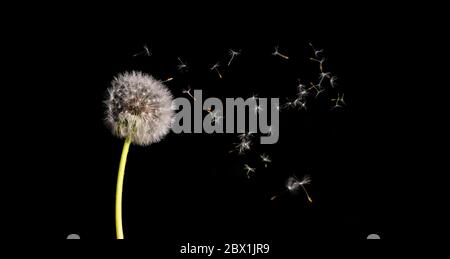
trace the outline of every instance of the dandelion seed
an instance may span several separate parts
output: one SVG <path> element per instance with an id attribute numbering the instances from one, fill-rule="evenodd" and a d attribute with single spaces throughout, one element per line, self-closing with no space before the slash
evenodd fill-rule
<path id="1" fill-rule="evenodd" d="M 306 102 L 305 100 L 301 98 L 297 98 L 294 102 L 294 107 L 296 107 L 300 110 L 302 109 L 307 110 Z"/>
<path id="2" fill-rule="evenodd" d="M 253 134 L 252 132 L 246 132 L 248 133 L 243 133 L 238 135 L 238 137 L 240 141 L 237 145 L 236 143 L 235 149 L 229 152 L 237 151 L 239 155 L 241 155 L 251 149 L 251 145 L 252 143 L 251 139 Z"/>
<path id="3" fill-rule="evenodd" d="M 223 119 L 223 116 L 218 115 L 220 114 L 220 111 L 215 111 L 211 113 L 212 120 L 213 120 L 215 124 L 220 123 L 220 120 Z"/>
<path id="4" fill-rule="evenodd" d="M 267 133 L 267 136 L 271 136 L 272 134 L 272 126 L 270 126 Z"/>
<path id="5" fill-rule="evenodd" d="M 300 85 L 296 88 L 298 89 L 297 96 L 301 99 L 303 99 L 309 95 L 309 89 L 306 89 L 306 86 L 302 84 L 298 84 Z"/>
<path id="6" fill-rule="evenodd" d="M 259 112 L 263 111 L 263 110 L 262 106 L 258 105 L 256 105 L 254 109 L 255 114 L 257 114 Z"/>
<path id="7" fill-rule="evenodd" d="M 240 51 L 235 51 L 231 49 L 229 51 L 230 58 L 228 64 L 229 67 L 232 62 L 235 56 L 236 56 L 240 55 Z"/>
<path id="8" fill-rule="evenodd" d="M 293 101 L 289 101 L 282 105 L 281 108 L 282 109 L 291 109 L 296 107 L 296 103 L 299 99 L 300 98 L 296 99 Z"/>
<path id="9" fill-rule="evenodd" d="M 188 89 L 184 89 L 182 92 L 183 94 L 187 94 L 188 95 L 195 101 L 196 101 L 196 99 L 191 93 L 191 88 L 189 87 Z"/>
<path id="10" fill-rule="evenodd" d="M 144 50 L 140 52 L 133 55 L 133 57 L 138 57 L 136 56 L 144 55 L 150 57 L 152 54 L 148 47 L 146 46 L 148 45 L 145 45 L 143 46 Z"/>
<path id="11" fill-rule="evenodd" d="M 315 96 L 316 99 L 321 93 L 325 91 L 325 88 L 322 88 L 318 90 Z"/>
<path id="12" fill-rule="evenodd" d="M 308 192 L 304 186 L 311 183 L 311 179 L 310 176 L 306 175 L 306 177 L 305 175 L 301 181 L 300 181 L 294 176 L 289 177 L 286 183 L 286 187 L 289 192 L 294 192 L 298 191 L 299 188 L 302 188 L 305 193 L 307 197 L 308 201 L 312 203 L 312 200 Z"/>
<path id="13" fill-rule="evenodd" d="M 315 98 L 317 98 L 321 93 L 325 91 L 325 87 L 324 89 L 320 84 L 321 83 L 314 85 L 311 81 L 310 85 L 311 83 L 311 87 L 308 90 L 314 89 L 316 92 Z"/>
<path id="14" fill-rule="evenodd" d="M 319 78 L 319 79 L 330 78 L 331 77 L 331 73 L 329 72 L 321 72 Z"/>
<path id="15" fill-rule="evenodd" d="M 251 149 L 251 141 L 249 140 L 245 141 L 242 141 L 238 146 L 239 154 L 242 154 Z"/>
<path id="16" fill-rule="evenodd" d="M 162 81 L 164 83 L 172 81 L 174 78 L 172 77 L 167 78 L 166 80 Z"/>
<path id="17" fill-rule="evenodd" d="M 241 140 L 250 140 L 252 138 L 254 133 L 252 132 L 245 132 L 247 133 L 242 133 L 238 135 L 238 138 Z"/>
<path id="18" fill-rule="evenodd" d="M 212 118 L 211 121 L 212 123 L 217 124 L 215 123 L 220 123 L 220 121 L 223 117 L 218 114 L 220 114 L 220 110 L 212 110 L 211 107 L 207 108 L 206 111 L 210 114 L 208 115 Z"/>
<path id="19" fill-rule="evenodd" d="M 321 72 L 325 71 L 323 69 L 323 65 L 326 60 L 325 58 L 319 59 L 321 60 L 314 58 L 310 58 L 310 60 L 314 61 L 319 63 L 319 67 Z"/>
<path id="20" fill-rule="evenodd" d="M 271 158 L 267 155 L 265 154 L 264 154 L 260 155 L 260 156 L 262 160 L 265 165 L 266 169 L 268 165 L 268 163 L 270 163 L 272 162 Z"/>
<path id="21" fill-rule="evenodd" d="M 271 54 L 274 56 L 278 56 L 284 59 L 288 60 L 289 58 L 289 57 L 285 55 L 280 53 L 279 51 L 279 47 L 277 46 L 276 46 L 273 53 Z"/>
<path id="22" fill-rule="evenodd" d="M 187 65 L 182 61 L 180 57 L 176 58 L 178 59 L 179 63 L 177 67 L 179 71 L 185 71 L 187 69 Z"/>
<path id="23" fill-rule="evenodd" d="M 336 76 L 332 76 L 330 79 L 330 81 L 329 81 L 332 88 L 333 88 L 338 84 L 336 82 L 338 78 Z"/>
<path id="24" fill-rule="evenodd" d="M 215 71 L 218 75 L 220 79 L 222 79 L 222 75 L 219 70 L 218 67 L 219 69 L 220 65 L 221 64 L 217 63 L 213 65 L 210 69 L 210 71 Z"/>
<path id="25" fill-rule="evenodd" d="M 256 172 L 256 168 L 253 168 L 248 165 L 249 164 L 244 164 L 244 169 L 246 172 L 248 178 L 250 178 L 250 174 L 252 173 L 252 174 Z"/>
<path id="26" fill-rule="evenodd" d="M 344 93 L 342 93 L 342 96 L 339 92 L 337 98 L 333 99 L 330 100 L 333 102 L 335 102 L 335 104 L 332 108 L 332 110 L 336 108 L 342 107 L 342 105 L 346 105 L 345 101 L 344 100 Z"/>
<path id="27" fill-rule="evenodd" d="M 315 48 L 312 43 L 309 43 L 309 44 L 313 50 L 314 52 L 315 57 L 318 58 L 319 58 L 319 54 L 323 53 L 323 49 L 318 49 L 320 50 L 315 49 Z"/>

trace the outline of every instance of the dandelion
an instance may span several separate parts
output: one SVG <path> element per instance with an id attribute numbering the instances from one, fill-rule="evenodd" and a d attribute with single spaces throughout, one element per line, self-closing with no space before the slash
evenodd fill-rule
<path id="1" fill-rule="evenodd" d="M 174 116 L 172 104 L 172 95 L 165 85 L 151 76 L 140 72 L 132 72 L 120 74 L 112 80 L 112 85 L 108 90 L 108 96 L 105 101 L 106 109 L 106 124 L 114 135 L 125 140 L 120 162 L 117 181 L 115 215 L 116 213 L 116 229 L 117 239 L 124 239 L 122 223 L 122 193 L 126 162 L 129 149 L 131 143 L 143 146 L 147 146 L 160 141 L 169 133 L 170 127 Z"/>
<path id="2" fill-rule="evenodd" d="M 273 53 L 271 54 L 274 56 L 278 56 L 284 59 L 288 60 L 289 58 L 289 57 L 285 55 L 280 53 L 279 51 L 279 47 L 277 46 L 276 46 Z"/>
<path id="3" fill-rule="evenodd" d="M 240 51 L 235 51 L 231 49 L 229 51 L 230 58 L 228 64 L 229 67 L 235 57 L 236 56 L 240 55 Z"/>

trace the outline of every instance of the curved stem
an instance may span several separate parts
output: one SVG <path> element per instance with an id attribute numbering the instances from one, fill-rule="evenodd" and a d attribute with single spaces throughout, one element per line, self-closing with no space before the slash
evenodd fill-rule
<path id="1" fill-rule="evenodd" d="M 122 200 L 123 186 L 125 171 L 126 162 L 129 149 L 131 143 L 131 139 L 129 136 L 125 141 L 123 148 L 120 162 L 119 167 L 117 182 L 116 192 L 115 213 L 116 235 L 117 239 L 124 239 L 122 220 Z"/>

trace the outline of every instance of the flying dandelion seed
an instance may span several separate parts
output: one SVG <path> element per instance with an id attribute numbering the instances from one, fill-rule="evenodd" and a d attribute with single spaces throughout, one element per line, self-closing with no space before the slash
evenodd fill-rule
<path id="1" fill-rule="evenodd" d="M 254 111 L 256 115 L 257 113 L 263 111 L 263 107 L 259 105 L 258 105 L 256 107 L 255 105 Z"/>
<path id="2" fill-rule="evenodd" d="M 243 133 L 238 135 L 240 142 L 236 144 L 235 149 L 229 152 L 231 153 L 236 151 L 240 155 L 244 154 L 245 153 L 251 149 L 252 142 L 251 137 L 252 139 L 253 133 L 251 132 L 246 132 L 248 133 Z"/>
<path id="3" fill-rule="evenodd" d="M 325 92 L 325 88 L 320 88 L 322 89 L 317 90 L 317 92 L 315 96 L 315 98 L 319 98 L 318 97 L 321 93 Z"/>
<path id="4" fill-rule="evenodd" d="M 312 200 L 308 192 L 305 187 L 305 185 L 310 184 L 311 180 L 310 176 L 306 175 L 306 177 L 305 175 L 301 181 L 300 181 L 294 176 L 289 177 L 287 181 L 286 182 L 286 190 L 277 195 L 271 197 L 272 201 L 288 192 L 293 193 L 297 192 L 301 187 L 304 192 L 308 200 L 308 201 L 312 203 Z"/>
<path id="5" fill-rule="evenodd" d="M 237 143 L 236 150 L 237 150 L 239 154 L 243 154 L 251 149 L 251 143 L 253 143 L 249 140 L 242 140 L 238 145 Z"/>
<path id="6" fill-rule="evenodd" d="M 247 177 L 250 178 L 250 174 L 254 174 L 256 172 L 256 168 L 253 168 L 248 165 L 249 164 L 244 164 L 244 169 L 246 172 Z"/>
<path id="7" fill-rule="evenodd" d="M 219 110 L 212 110 L 211 107 L 207 108 L 206 110 L 209 114 L 209 115 L 211 118 L 211 123 L 217 124 L 221 122 L 219 121 L 224 117 L 220 115 L 221 111 Z"/>
<path id="8" fill-rule="evenodd" d="M 311 83 L 310 82 L 311 86 L 308 90 L 308 91 L 312 89 L 316 91 L 315 99 L 316 98 L 321 94 L 321 93 L 325 91 L 325 87 L 324 89 L 320 84 L 321 83 L 314 85 L 316 84 Z"/>
<path id="9" fill-rule="evenodd" d="M 253 137 L 254 133 L 252 132 L 245 132 L 247 133 L 242 133 L 238 135 L 238 138 L 241 140 L 249 140 Z"/>
<path id="10" fill-rule="evenodd" d="M 172 77 L 170 77 L 165 80 L 161 82 L 164 83 L 172 81 L 174 78 Z"/>
<path id="11" fill-rule="evenodd" d="M 319 59 L 321 60 L 314 58 L 310 58 L 311 61 L 318 62 L 319 64 L 319 68 L 322 73 L 324 71 L 323 66 L 323 65 L 326 60 L 325 58 Z"/>
<path id="12" fill-rule="evenodd" d="M 314 47 L 312 43 L 309 43 L 310 47 L 313 49 L 315 57 L 318 58 L 319 58 L 320 54 L 322 54 L 324 50 L 322 49 L 318 49 L 318 50 Z"/>
<path id="13" fill-rule="evenodd" d="M 283 104 L 281 107 L 282 111 L 283 109 L 285 110 L 292 109 L 296 107 L 296 104 L 297 100 L 300 100 L 298 99 L 293 100 L 295 101 L 289 101 Z"/>
<path id="14" fill-rule="evenodd" d="M 146 46 L 148 45 L 145 45 L 143 46 L 144 50 L 140 52 L 133 55 L 133 57 L 136 57 L 142 55 L 146 55 L 144 56 L 150 57 L 152 54 L 148 47 Z"/>
<path id="15" fill-rule="evenodd" d="M 306 89 L 306 86 L 302 84 L 299 84 L 297 88 L 297 96 L 302 99 L 303 99 L 309 95 L 309 89 Z"/>
<path id="16" fill-rule="evenodd" d="M 307 110 L 306 102 L 307 101 L 301 98 L 297 98 L 293 103 L 294 103 L 294 107 L 297 107 L 299 111 L 300 110 Z"/>
<path id="17" fill-rule="evenodd" d="M 336 76 L 332 76 L 329 81 L 332 88 L 336 88 L 335 87 L 337 84 L 337 82 L 336 82 L 338 78 Z"/>
<path id="18" fill-rule="evenodd" d="M 177 67 L 177 68 L 179 71 L 183 71 L 187 70 L 187 65 L 182 61 L 180 57 L 176 58 L 178 59 L 179 63 Z"/>
<path id="19" fill-rule="evenodd" d="M 284 59 L 288 60 L 289 58 L 288 56 L 280 53 L 279 51 L 279 47 L 277 46 L 275 46 L 274 51 L 272 54 L 274 56 L 278 56 Z"/>
<path id="20" fill-rule="evenodd" d="M 268 130 L 266 134 L 268 135 L 266 136 L 271 136 L 272 134 L 272 130 L 273 130 L 272 126 L 269 126 Z"/>
<path id="21" fill-rule="evenodd" d="M 336 108 L 339 108 L 343 106 L 341 105 L 346 105 L 345 101 L 344 100 L 344 93 L 340 94 L 339 92 L 337 98 L 333 99 L 330 100 L 333 102 L 335 102 L 335 104 L 332 108 L 332 110 Z"/>
<path id="22" fill-rule="evenodd" d="M 220 65 L 221 64 L 217 63 L 213 65 L 210 69 L 210 71 L 215 71 L 218 75 L 220 79 L 222 79 L 222 75 L 219 70 L 218 67 L 219 69 Z"/>
<path id="23" fill-rule="evenodd" d="M 235 51 L 231 49 L 229 51 L 230 58 L 228 64 L 229 67 L 236 56 L 240 55 L 240 51 Z"/>
<path id="24" fill-rule="evenodd" d="M 263 164 L 264 162 L 264 164 L 267 169 L 268 164 L 272 162 L 271 158 L 267 155 L 266 154 L 262 154 L 261 156 L 260 154 L 260 159 L 261 157 Z"/>
<path id="25" fill-rule="evenodd" d="M 129 148 L 131 143 L 143 146 L 146 146 L 160 141 L 169 133 L 174 114 L 172 103 L 173 98 L 170 92 L 164 84 L 151 76 L 140 72 L 133 71 L 120 74 L 112 81 L 111 86 L 108 90 L 108 96 L 105 101 L 106 109 L 106 124 L 110 129 L 113 135 L 126 140 L 125 141 L 119 166 L 116 191 L 115 217 L 117 239 L 124 239 L 122 221 L 122 196 L 126 162 Z"/>
<path id="26" fill-rule="evenodd" d="M 258 100 L 258 95 L 257 94 L 253 94 L 251 98 L 253 100 Z"/>
<path id="27" fill-rule="evenodd" d="M 323 80 L 326 78 L 330 79 L 331 77 L 331 73 L 327 72 L 321 72 L 319 76 L 319 85 L 322 85 Z"/>
<path id="28" fill-rule="evenodd" d="M 191 89 L 189 86 L 188 89 L 184 89 L 182 92 L 183 94 L 187 94 L 189 96 L 195 101 L 196 101 L 196 99 L 191 93 Z"/>

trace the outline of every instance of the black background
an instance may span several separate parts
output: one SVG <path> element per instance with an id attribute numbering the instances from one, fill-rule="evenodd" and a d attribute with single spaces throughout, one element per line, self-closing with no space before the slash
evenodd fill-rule
<path id="1" fill-rule="evenodd" d="M 15 45 L 25 53 L 21 68 L 34 82 L 25 98 L 32 104 L 30 120 L 36 139 L 30 139 L 27 148 L 19 147 L 14 152 L 28 158 L 16 165 L 25 177 L 33 169 L 39 172 L 29 178 L 35 183 L 25 201 L 27 221 L 48 239 L 65 239 L 68 234 L 76 233 L 86 240 L 110 240 L 114 238 L 114 201 L 116 176 L 123 141 L 113 137 L 103 123 L 105 93 L 113 77 L 121 72 L 135 70 L 146 72 L 162 80 L 175 77 L 168 85 L 175 97 L 181 96 L 184 88 L 202 89 L 204 97 L 249 97 L 256 93 L 261 97 L 279 97 L 281 102 L 295 94 L 298 77 L 307 82 L 318 77 L 318 65 L 308 60 L 313 54 L 308 42 L 325 50 L 326 68 L 339 78 L 339 89 L 345 92 L 346 108 L 331 111 L 333 91 L 311 102 L 308 111 L 289 111 L 280 113 L 280 140 L 276 145 L 255 146 L 248 156 L 229 154 L 237 139 L 233 134 L 170 134 L 160 143 L 145 148 L 132 145 L 129 153 L 124 190 L 124 225 L 126 238 L 132 240 L 153 240 L 147 245 L 156 251 L 176 254 L 179 245 L 189 243 L 221 245 L 225 242 L 269 242 L 275 253 L 288 250 L 294 253 L 303 240 L 363 240 L 371 233 L 377 233 L 384 239 L 402 237 L 411 224 L 402 212 L 410 203 L 410 193 L 403 191 L 416 172 L 405 167 L 419 171 L 421 164 L 411 156 L 414 134 L 405 130 L 405 123 L 422 112 L 419 106 L 410 106 L 412 87 L 407 80 L 415 71 L 405 67 L 421 55 L 417 50 L 425 36 L 418 36 L 408 8 L 389 9 L 366 6 L 341 7 L 325 6 L 304 8 L 275 4 L 263 7 L 243 7 L 229 3 L 205 8 L 199 6 L 129 7 L 113 11 L 87 7 L 63 6 L 56 12 L 36 13 L 13 33 L 20 41 Z M 311 205 L 301 193 L 271 201 L 270 197 L 283 190 L 286 177 L 312 175 L 312 183 L 308 188 L 314 201 Z M 260 165 L 254 178 L 246 179 L 243 163 L 257 164 L 260 153 L 268 153 L 274 161 L 266 170 Z M 230 67 L 226 67 L 229 48 L 242 51 Z M 208 69 L 219 60 L 222 64 L 223 80 Z M 285 60 L 270 55 L 276 45 L 291 59 Z M 189 65 L 189 72 L 177 72 L 177 56 Z M 132 55 L 141 51 L 146 43 L 154 54 L 150 57 Z"/>

